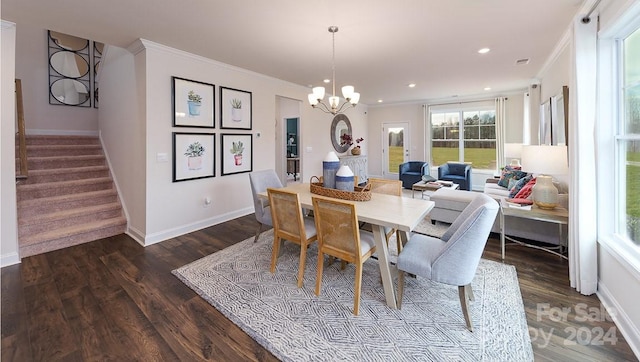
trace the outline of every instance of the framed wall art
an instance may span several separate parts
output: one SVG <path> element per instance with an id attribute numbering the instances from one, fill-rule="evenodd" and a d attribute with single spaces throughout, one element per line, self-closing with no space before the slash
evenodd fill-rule
<path id="1" fill-rule="evenodd" d="M 252 129 L 252 93 L 245 91 L 224 87 L 220 87 L 220 106 L 221 112 L 220 116 L 222 129 L 243 129 L 248 130 Z"/>
<path id="2" fill-rule="evenodd" d="M 215 99 L 214 95 L 215 89 L 215 85 L 176 77 L 172 77 L 172 103 L 173 127 L 192 127 L 215 128 L 214 112 L 215 108 Z"/>
<path id="3" fill-rule="evenodd" d="M 215 134 L 211 133 L 181 133 L 173 132 L 173 182 L 213 177 L 215 176 Z"/>
<path id="4" fill-rule="evenodd" d="M 226 175 L 253 171 L 252 170 L 252 134 L 221 134 L 221 158 L 222 168 L 221 175 Z"/>

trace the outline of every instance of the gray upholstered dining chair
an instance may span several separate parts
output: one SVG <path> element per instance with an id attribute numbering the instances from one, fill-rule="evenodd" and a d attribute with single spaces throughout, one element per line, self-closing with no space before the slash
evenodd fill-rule
<path id="1" fill-rule="evenodd" d="M 255 217 L 259 224 L 254 241 L 257 242 L 264 226 L 273 226 L 272 218 L 269 203 L 266 199 L 259 198 L 257 194 L 262 192 L 266 192 L 268 187 L 279 188 L 283 187 L 282 183 L 273 169 L 269 169 L 267 170 L 257 171 L 249 173 L 249 176 L 254 204 L 255 213 Z"/>
<path id="2" fill-rule="evenodd" d="M 467 328 L 473 332 L 468 301 L 473 299 L 473 292 L 471 288 L 471 283 L 475 275 L 480 259 L 499 208 L 498 203 L 489 196 L 479 193 L 476 197 L 463 211 L 440 239 L 420 234 L 413 234 L 399 255 L 397 261 L 397 267 L 399 272 L 398 283 L 398 307 L 401 308 L 404 289 L 404 274 L 409 273 L 441 283 L 458 286 L 460 301 Z"/>

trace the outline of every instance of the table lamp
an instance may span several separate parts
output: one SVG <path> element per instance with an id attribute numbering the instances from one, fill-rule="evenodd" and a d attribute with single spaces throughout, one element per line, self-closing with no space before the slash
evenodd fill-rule
<path id="1" fill-rule="evenodd" d="M 523 145 L 520 143 L 505 143 L 504 152 L 506 161 L 510 159 L 509 165 L 516 167 L 521 167 L 520 161 L 522 150 Z"/>
<path id="2" fill-rule="evenodd" d="M 523 170 L 537 174 L 536 183 L 532 189 L 532 193 L 534 204 L 542 209 L 553 209 L 558 206 L 558 191 L 553 182 L 552 175 L 563 175 L 568 174 L 567 147 L 563 146 L 539 145 L 524 145 L 522 148 L 522 158 Z"/>

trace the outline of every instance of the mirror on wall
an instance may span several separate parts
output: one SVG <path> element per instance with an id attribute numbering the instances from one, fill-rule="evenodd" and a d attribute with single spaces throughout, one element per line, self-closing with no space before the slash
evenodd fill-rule
<path id="1" fill-rule="evenodd" d="M 93 100 L 94 104 L 94 108 L 99 108 L 99 89 L 98 80 L 99 68 L 101 64 L 101 60 L 104 49 L 104 43 L 97 42 L 93 42 L 93 66 L 94 70 L 93 74 L 94 80 L 94 95 Z"/>
<path id="2" fill-rule="evenodd" d="M 339 153 L 344 153 L 349 149 L 350 145 L 341 145 L 341 136 L 344 134 L 352 134 L 351 124 L 347 116 L 343 114 L 339 114 L 334 117 L 331 126 L 330 136 L 334 149 Z"/>
<path id="3" fill-rule="evenodd" d="M 551 145 L 567 145 L 568 137 L 568 99 L 569 95 L 568 90 L 568 86 L 563 86 L 562 91 L 551 98 L 551 117 L 552 121 L 551 134 Z"/>
<path id="4" fill-rule="evenodd" d="M 49 100 L 49 104 L 91 107 L 91 80 L 89 46 L 89 40 L 53 31 L 48 31 L 49 86 L 50 91 Z"/>

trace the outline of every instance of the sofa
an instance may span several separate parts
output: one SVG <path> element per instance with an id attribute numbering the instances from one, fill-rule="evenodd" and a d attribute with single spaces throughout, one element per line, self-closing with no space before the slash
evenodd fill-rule
<path id="1" fill-rule="evenodd" d="M 466 190 L 470 191 L 472 186 L 471 173 L 472 168 L 470 164 L 452 162 L 448 162 L 438 167 L 438 180 L 450 181 L 458 184 L 461 190 Z"/>
<path id="2" fill-rule="evenodd" d="M 540 221 L 507 216 L 505 220 L 506 229 L 505 234 L 509 236 L 541 242 L 549 244 L 566 246 L 567 225 L 562 225 L 563 231 L 560 235 L 558 224 L 551 223 Z M 433 193 L 430 197 L 431 201 L 435 201 L 435 206 L 430 215 L 432 222 L 440 221 L 447 223 L 452 223 L 462 211 L 467 204 L 477 196 L 478 192 L 458 190 L 453 190 L 442 188 Z M 510 190 L 506 187 L 499 185 L 499 178 L 492 178 L 485 181 L 484 193 L 500 202 L 501 199 L 510 197 Z M 560 194 L 560 206 L 567 208 L 568 202 L 567 185 L 562 183 L 556 184 Z M 496 233 L 500 233 L 500 220 L 498 214 L 492 228 L 492 232 Z M 561 240 L 561 235 L 565 239 Z"/>
<path id="3" fill-rule="evenodd" d="M 410 162 L 403 163 L 399 165 L 399 180 L 401 180 L 403 188 L 411 189 L 414 184 L 422 180 L 422 176 L 429 176 L 429 166 L 427 162 L 421 161 L 408 161 Z"/>

